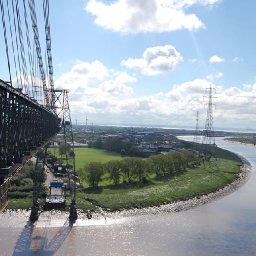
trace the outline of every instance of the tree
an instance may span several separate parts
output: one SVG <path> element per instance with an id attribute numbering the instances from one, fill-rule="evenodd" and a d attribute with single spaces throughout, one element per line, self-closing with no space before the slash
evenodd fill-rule
<path id="1" fill-rule="evenodd" d="M 121 153 L 122 156 L 124 156 L 124 152 L 126 155 L 133 156 L 138 156 L 142 154 L 142 152 L 131 142 L 127 140 L 124 140 L 118 137 L 108 137 L 105 141 L 104 145 L 104 149 L 105 149 L 108 151 L 112 151 L 117 153 Z"/>
<path id="2" fill-rule="evenodd" d="M 112 179 L 115 185 L 119 184 L 120 180 L 121 172 L 121 165 L 120 161 L 116 160 L 111 160 L 113 161 L 110 161 L 105 164 L 105 168 L 109 174 L 111 181 Z"/>
<path id="3" fill-rule="evenodd" d="M 86 165 L 84 169 L 86 174 L 85 177 L 90 186 L 94 188 L 97 187 L 99 182 L 100 182 L 103 175 L 103 165 L 101 163 L 95 162 L 90 162 L 90 163 Z"/>
<path id="4" fill-rule="evenodd" d="M 120 153 L 122 148 L 124 148 L 123 145 L 122 139 L 121 139 L 118 137 L 108 137 L 105 142 L 104 145 L 104 147 L 106 150 L 115 152 Z"/>
<path id="5" fill-rule="evenodd" d="M 174 167 L 174 163 L 173 154 L 171 153 L 169 153 L 165 155 L 164 158 L 165 173 L 169 173 L 167 174 L 171 175 L 173 174 L 175 169 Z"/>
<path id="6" fill-rule="evenodd" d="M 66 144 L 64 143 L 60 144 L 58 150 L 59 150 L 59 154 L 62 158 L 62 156 L 68 154 L 71 149 L 71 148 L 70 144 L 68 144 Z"/>
<path id="7" fill-rule="evenodd" d="M 97 139 L 94 143 L 94 147 L 98 149 L 102 149 L 103 147 L 103 142 L 99 139 Z"/>
<path id="8" fill-rule="evenodd" d="M 182 171 L 186 170 L 186 163 L 184 155 L 180 152 L 174 152 L 173 155 L 173 161 L 175 169 L 175 172 Z"/>
<path id="9" fill-rule="evenodd" d="M 120 163 L 121 167 L 122 174 L 123 173 L 126 178 L 128 183 L 131 183 L 132 177 L 131 166 L 132 162 L 132 158 L 127 158 L 123 159 Z"/>
<path id="10" fill-rule="evenodd" d="M 152 170 L 155 172 L 156 176 L 160 176 L 164 175 L 165 170 L 164 169 L 164 155 L 160 155 L 161 154 L 157 155 L 154 155 L 150 156 L 149 160 L 151 163 Z"/>
<path id="11" fill-rule="evenodd" d="M 126 153 L 125 149 L 121 149 L 121 154 L 120 152 L 121 156 L 121 157 L 125 157 Z"/>
<path id="12" fill-rule="evenodd" d="M 190 151 L 186 150 L 181 151 L 182 155 L 183 154 L 187 167 L 189 166 L 193 166 L 197 165 L 199 161 L 198 157 L 196 157 L 196 155 Z"/>
<path id="13" fill-rule="evenodd" d="M 131 164 L 132 162 L 131 169 L 133 174 L 137 179 L 138 177 L 139 182 L 142 183 L 143 183 L 143 182 L 145 178 L 146 168 L 144 167 L 146 167 L 143 160 L 142 160 L 138 158 L 133 158 Z"/>

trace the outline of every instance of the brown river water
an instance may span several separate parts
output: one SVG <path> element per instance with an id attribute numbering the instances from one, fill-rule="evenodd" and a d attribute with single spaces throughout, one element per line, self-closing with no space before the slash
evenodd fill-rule
<path id="1" fill-rule="evenodd" d="M 185 256 L 242 255 L 256 255 L 256 147 L 237 143 L 225 142 L 220 138 L 216 138 L 217 145 L 237 153 L 244 157 L 251 163 L 252 167 L 248 181 L 234 192 L 205 204 L 179 212 L 173 211 L 171 206 L 153 208 L 139 212 L 134 211 L 111 214 L 95 214 L 89 221 L 84 214 L 79 214 L 79 218 L 73 225 L 69 224 L 67 214 L 59 212 L 43 212 L 40 216 L 38 221 L 32 224 L 28 221 L 30 213 L 25 211 L 9 211 L 0 213 L 0 255 L 96 255 L 110 255 L 149 255 L 156 256 L 160 255 Z"/>

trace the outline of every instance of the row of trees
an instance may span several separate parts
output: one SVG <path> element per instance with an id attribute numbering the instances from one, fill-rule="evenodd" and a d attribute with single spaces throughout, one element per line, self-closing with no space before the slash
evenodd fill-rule
<path id="1" fill-rule="evenodd" d="M 145 155 L 145 153 L 139 149 L 135 144 L 130 141 L 121 139 L 122 138 L 116 137 L 108 137 L 103 141 L 99 139 L 94 142 L 90 142 L 87 146 L 99 149 L 104 149 L 108 151 L 119 153 L 122 155 L 120 156 L 129 156 L 133 157 L 135 156 L 140 157 L 144 157 Z"/>
<path id="2" fill-rule="evenodd" d="M 84 169 L 80 175 L 82 179 L 86 179 L 90 186 L 91 187 L 97 187 L 99 182 L 103 179 L 108 179 L 112 181 L 114 185 L 118 185 L 121 181 L 130 183 L 135 182 L 141 183 L 145 183 L 148 177 L 152 175 L 156 177 L 173 176 L 185 171 L 187 167 L 191 167 L 199 164 L 199 159 L 196 155 L 189 151 L 184 151 L 169 153 L 165 155 L 160 154 L 158 155 L 154 155 L 146 159 L 134 158 L 125 158 L 122 160 L 113 160 L 108 162 L 104 164 L 97 162 L 92 162 L 86 165 Z"/>

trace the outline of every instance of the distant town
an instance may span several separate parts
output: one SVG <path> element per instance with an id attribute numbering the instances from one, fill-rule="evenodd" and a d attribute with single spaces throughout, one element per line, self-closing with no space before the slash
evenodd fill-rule
<path id="1" fill-rule="evenodd" d="M 122 153 L 132 156 L 147 156 L 151 154 L 169 152 L 175 151 L 182 146 L 175 136 L 198 136 L 197 142 L 201 142 L 199 140 L 204 134 L 203 130 L 198 131 L 186 129 L 170 129 L 158 128 L 136 127 L 101 126 L 93 125 L 74 125 L 73 129 L 74 139 L 74 147 L 84 147 L 101 149 L 107 147 L 114 147 L 106 149 L 119 153 L 122 149 L 126 149 L 128 151 Z M 224 137 L 228 136 L 241 137 L 245 136 L 253 137 L 254 133 L 246 133 L 219 131 L 214 131 L 214 137 Z M 60 132 L 49 147 L 57 147 L 61 140 L 62 135 Z"/>

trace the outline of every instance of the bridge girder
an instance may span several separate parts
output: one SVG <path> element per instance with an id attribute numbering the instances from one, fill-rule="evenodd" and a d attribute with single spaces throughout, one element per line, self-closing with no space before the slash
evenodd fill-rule
<path id="1" fill-rule="evenodd" d="M 34 149 L 41 146 L 60 130 L 60 119 L 56 114 L 42 106 L 32 99 L 28 97 L 1 80 L 0 81 L 0 154 L 0 168 L 8 167 L 14 163 L 20 162 L 24 155 Z"/>

